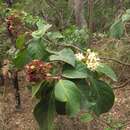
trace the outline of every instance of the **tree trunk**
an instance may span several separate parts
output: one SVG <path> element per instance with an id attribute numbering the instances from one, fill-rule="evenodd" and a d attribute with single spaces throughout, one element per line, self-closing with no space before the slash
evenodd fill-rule
<path id="1" fill-rule="evenodd" d="M 76 24 L 78 27 L 82 27 L 87 25 L 86 22 L 84 15 L 84 7 L 83 0 L 75 0 L 71 1 L 71 4 L 73 4 L 73 6 L 75 17 Z"/>
<path id="2" fill-rule="evenodd" d="M 88 0 L 88 7 L 89 21 L 89 29 L 92 34 L 93 31 L 93 8 L 94 4 L 93 0 Z"/>
<path id="3" fill-rule="evenodd" d="M 115 18 L 116 17 L 118 17 L 116 16 L 120 17 L 124 11 L 124 2 L 123 1 L 125 0 L 115 0 L 116 10 Z"/>
<path id="4" fill-rule="evenodd" d="M 92 0 L 88 0 L 88 11 L 89 17 L 88 24 L 88 28 L 90 32 L 89 38 L 88 47 L 90 46 L 92 38 L 93 28 L 93 15 L 94 1 Z"/>

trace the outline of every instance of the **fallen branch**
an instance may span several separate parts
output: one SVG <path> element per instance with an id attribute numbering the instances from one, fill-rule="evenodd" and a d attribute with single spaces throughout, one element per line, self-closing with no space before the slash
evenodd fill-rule
<path id="1" fill-rule="evenodd" d="M 119 86 L 117 87 L 113 87 L 114 90 L 119 89 L 121 89 L 125 87 L 130 81 L 130 79 L 128 80 Z"/>
<path id="2" fill-rule="evenodd" d="M 101 57 L 100 58 L 100 59 L 113 61 L 126 66 L 130 66 L 130 64 L 122 62 L 119 60 L 113 58 Z"/>

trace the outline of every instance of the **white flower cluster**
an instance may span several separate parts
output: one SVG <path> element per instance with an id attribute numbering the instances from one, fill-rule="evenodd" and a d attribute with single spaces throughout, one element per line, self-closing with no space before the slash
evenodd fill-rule
<path id="1" fill-rule="evenodd" d="M 87 66 L 90 70 L 95 71 L 99 64 L 100 64 L 100 60 L 97 53 L 93 52 L 89 49 L 87 51 L 86 58 L 86 62 Z"/>
<path id="2" fill-rule="evenodd" d="M 79 53 L 75 54 L 76 58 L 80 61 L 84 61 L 85 63 L 86 65 L 87 63 L 87 66 L 90 70 L 95 71 L 99 64 L 100 64 L 100 60 L 97 53 L 93 52 L 89 49 L 88 49 L 85 56 L 83 53 Z"/>
<path id="3" fill-rule="evenodd" d="M 80 61 L 81 61 L 86 58 L 85 57 L 83 54 L 83 53 L 79 53 L 75 54 L 76 58 Z"/>

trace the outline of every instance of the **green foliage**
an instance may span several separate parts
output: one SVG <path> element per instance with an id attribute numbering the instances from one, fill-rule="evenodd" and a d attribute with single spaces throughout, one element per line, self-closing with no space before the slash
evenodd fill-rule
<path id="1" fill-rule="evenodd" d="M 75 66 L 75 59 L 74 52 L 70 49 L 64 49 L 58 52 L 54 55 L 51 55 L 50 57 L 50 61 L 61 61 L 69 64 L 73 66 Z"/>
<path id="2" fill-rule="evenodd" d="M 130 11 L 128 8 L 125 13 L 121 15 L 123 16 L 120 17 L 116 20 L 115 21 L 112 25 L 110 29 L 110 36 L 114 38 L 119 39 L 124 35 L 126 29 L 125 24 L 126 26 L 126 23 L 130 21 Z"/>
<path id="3" fill-rule="evenodd" d="M 89 37 L 89 34 L 87 28 L 78 29 L 77 27 L 73 26 L 70 27 L 66 29 L 65 30 L 63 33 L 64 38 L 64 42 L 67 44 L 73 44 L 77 46 L 80 46 L 82 48 L 86 47 Z"/>
<path id="4" fill-rule="evenodd" d="M 51 26 L 50 24 L 43 24 L 43 22 L 42 21 L 38 21 L 37 24 L 38 30 L 33 32 L 32 35 L 33 38 L 38 39 L 43 37 L 43 36 Z"/>
<path id="5" fill-rule="evenodd" d="M 13 63 L 14 63 L 16 67 L 20 68 L 27 64 L 27 62 L 28 64 L 30 60 L 35 59 L 46 59 L 47 61 L 48 53 L 45 49 L 43 42 L 44 41 L 38 40 L 36 40 L 32 39 L 29 43 L 27 47 L 25 49 L 21 50 L 18 51 L 13 59 Z"/>
<path id="6" fill-rule="evenodd" d="M 114 80 L 117 78 L 114 73 L 109 67 L 104 65 L 103 68 L 98 68 L 98 71 L 94 71 L 88 68 L 87 69 L 87 64 L 82 61 L 77 61 L 75 53 L 80 52 L 84 52 L 86 48 L 88 37 L 88 32 L 86 28 L 77 29 L 79 28 L 73 26 L 64 30 L 63 29 L 66 25 L 66 15 L 70 15 L 66 10 L 65 14 L 60 10 L 66 9 L 68 3 L 65 1 L 57 0 L 51 9 L 49 1 L 41 1 L 40 6 L 38 1 L 34 1 L 38 4 L 42 15 L 49 10 L 51 11 L 50 17 L 55 16 L 57 17 L 48 21 L 56 21 L 57 19 L 60 21 L 57 26 L 55 22 L 54 24 L 52 26 L 37 16 L 35 17 L 25 12 L 23 12 L 22 20 L 24 21 L 23 23 L 32 34 L 27 37 L 27 39 L 22 35 L 18 36 L 16 42 L 16 47 L 14 55 L 12 59 L 14 65 L 16 69 L 21 69 L 30 62 L 39 60 L 43 62 L 42 63 L 48 65 L 43 67 L 44 69 L 51 65 L 49 73 L 48 70 L 44 71 L 41 69 L 38 73 L 39 75 L 41 72 L 41 81 L 37 82 L 35 81 L 31 82 L 32 97 L 37 97 L 38 103 L 34 109 L 34 115 L 40 127 L 40 130 L 49 130 L 53 129 L 53 122 L 56 112 L 56 108 L 62 109 L 66 112 L 63 113 L 72 117 L 76 116 L 80 111 L 81 107 L 87 112 L 88 110 L 94 112 L 98 115 L 109 111 L 113 105 L 114 101 L 114 94 L 110 86 L 103 81 L 99 80 L 98 73 L 103 73 Z M 93 120 L 91 116 L 87 114 L 83 115 L 80 120 L 88 121 Z M 29 69 L 35 70 L 31 72 L 31 76 L 37 76 L 36 70 L 40 69 L 32 65 Z M 35 14 L 39 14 L 39 10 L 34 10 Z M 61 26 L 57 30 L 54 25 L 58 27 Z M 59 8 L 54 8 L 58 5 Z M 42 6 L 45 9 L 41 10 Z M 38 6 L 36 5 L 33 3 L 34 6 Z M 60 30 L 61 32 L 57 31 Z"/>
<path id="7" fill-rule="evenodd" d="M 114 94 L 111 87 L 103 81 L 98 79 L 97 73 L 103 73 L 114 80 L 116 80 L 115 74 L 107 65 L 103 65 L 98 68 L 95 72 L 87 68 L 87 64 L 82 61 L 77 61 L 75 54 L 76 48 L 75 46 L 72 51 L 71 45 L 70 47 L 65 44 L 64 48 L 61 44 L 61 48 L 56 46 L 56 45 L 60 46 L 61 42 L 54 45 L 53 41 L 48 41 L 48 24 L 44 26 L 41 21 L 38 25 L 38 29 L 43 29 L 45 33 L 36 38 L 31 39 L 25 43 L 26 48 L 21 50 L 18 46 L 18 51 L 15 56 L 14 61 L 15 67 L 24 67 L 30 60 L 37 59 L 44 61 L 49 62 L 53 65 L 52 70 L 49 74 L 42 76 L 48 76 L 40 82 L 33 83 L 32 88 L 32 97 L 36 97 L 39 101 L 34 110 L 34 115 L 39 124 L 41 130 L 49 130 L 53 128 L 51 125 L 53 121 L 55 110 L 58 114 L 62 113 L 66 114 L 72 117 L 76 116 L 80 111 L 80 107 L 87 111 L 89 110 L 94 112 L 98 115 L 109 111 L 113 105 L 114 101 Z M 89 115 L 84 115 L 81 120 L 89 121 L 92 119 Z M 51 44 L 53 45 L 57 51 L 53 51 Z M 58 35 L 53 39 L 60 37 L 61 39 L 61 36 L 58 32 Z M 55 32 L 50 32 L 50 34 L 55 34 Z M 23 40 L 17 40 L 20 42 Z M 62 112 L 58 110 L 64 110 Z M 42 28 L 46 28 L 45 30 Z"/>
<path id="8" fill-rule="evenodd" d="M 116 75 L 113 71 L 108 65 L 104 64 L 101 64 L 97 67 L 96 72 L 97 70 L 100 74 L 100 72 L 104 74 L 110 78 L 114 81 L 117 81 L 117 79 Z"/>
<path id="9" fill-rule="evenodd" d="M 20 35 L 16 40 L 16 48 L 19 49 L 23 49 L 25 46 L 25 35 Z"/>
<path id="10" fill-rule="evenodd" d="M 122 21 L 125 22 L 129 21 L 130 19 L 130 9 L 129 9 L 125 11 L 127 12 L 126 13 L 122 15 Z"/>
<path id="11" fill-rule="evenodd" d="M 82 95 L 81 107 L 84 109 L 91 110 L 89 111 L 93 111 L 98 115 L 99 115 L 108 111 L 109 111 L 109 109 L 113 106 L 114 100 L 114 94 L 112 88 L 107 84 L 103 81 L 95 79 L 91 78 L 93 79 L 90 79 L 91 85 L 87 84 L 89 83 L 83 80 L 78 81 L 78 83 L 76 82 L 77 83 Z"/>
<path id="12" fill-rule="evenodd" d="M 27 49 L 27 50 L 29 54 L 32 58 L 33 59 L 42 59 L 47 60 L 49 55 L 50 54 L 46 51 L 45 46 L 45 42 L 41 39 L 31 39 L 33 40 L 29 41 L 29 43 L 26 49 Z"/>
<path id="13" fill-rule="evenodd" d="M 55 89 L 55 95 L 56 99 L 62 102 L 66 102 L 66 110 L 67 114 L 71 116 L 75 116 L 75 114 L 77 114 L 80 110 L 80 92 L 79 90 L 74 83 L 68 80 L 61 80 L 56 84 Z"/>
<path id="14" fill-rule="evenodd" d="M 88 113 L 83 114 L 80 118 L 80 120 L 83 122 L 89 122 L 93 120 L 94 119 L 92 115 Z"/>
<path id="15" fill-rule="evenodd" d="M 21 68 L 27 64 L 28 63 L 30 63 L 28 62 L 32 60 L 32 59 L 29 54 L 27 50 L 25 49 L 23 50 L 21 50 L 16 53 L 14 58 L 13 59 L 13 63 L 17 68 Z"/>
<path id="16" fill-rule="evenodd" d="M 117 19 L 111 27 L 110 30 L 110 36 L 115 38 L 119 39 L 123 36 L 124 32 L 124 25 L 122 21 L 123 20 L 118 19 L 118 21 Z"/>
<path id="17" fill-rule="evenodd" d="M 88 94 L 89 95 L 88 99 L 91 103 L 92 102 L 96 104 L 91 108 L 97 113 L 95 114 L 99 115 L 106 112 L 113 106 L 114 102 L 114 94 L 112 89 L 108 84 L 103 81 L 92 79 L 91 80 L 91 85 L 89 89 L 90 90 Z"/>
<path id="18" fill-rule="evenodd" d="M 76 61 L 76 65 L 75 68 L 70 66 L 66 66 L 65 64 L 65 67 L 64 67 L 62 76 L 69 79 L 84 79 L 88 78 L 88 71 L 89 71 L 85 66 L 85 65 L 80 62 Z"/>
<path id="19" fill-rule="evenodd" d="M 43 85 L 44 82 L 42 80 L 41 82 L 36 84 L 32 85 L 32 99 L 35 95 L 36 97 L 36 95 L 40 89 L 41 87 L 45 87 Z"/>
<path id="20" fill-rule="evenodd" d="M 116 129 L 110 128 L 106 128 L 103 130 L 114 130 Z"/>
<path id="21" fill-rule="evenodd" d="M 55 115 L 55 111 L 54 98 L 51 96 L 49 100 L 50 101 L 42 100 L 35 106 L 34 113 L 35 118 L 37 121 L 40 127 L 40 130 L 52 130 L 54 126 L 53 125 L 54 117 Z"/>

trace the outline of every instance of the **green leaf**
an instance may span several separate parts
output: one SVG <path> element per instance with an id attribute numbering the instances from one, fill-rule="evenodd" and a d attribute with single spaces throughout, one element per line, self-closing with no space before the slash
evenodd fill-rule
<path id="1" fill-rule="evenodd" d="M 27 50 L 25 48 L 24 50 L 20 50 L 15 56 L 13 60 L 14 65 L 18 68 L 22 68 L 23 67 L 33 59 L 29 56 L 29 55 Z"/>
<path id="2" fill-rule="evenodd" d="M 92 115 L 90 113 L 87 113 L 83 114 L 80 118 L 80 120 L 83 122 L 89 122 L 93 120 L 94 119 Z"/>
<path id="3" fill-rule="evenodd" d="M 38 30 L 43 29 L 45 25 L 45 21 L 44 21 L 40 19 L 40 21 L 39 19 L 37 23 L 36 21 L 36 24 L 38 28 Z"/>
<path id="4" fill-rule="evenodd" d="M 108 127 L 110 128 L 106 128 L 103 130 L 115 130 L 115 129 Z"/>
<path id="5" fill-rule="evenodd" d="M 89 91 L 88 95 L 89 95 L 88 99 L 90 102 L 94 102 L 95 104 L 92 109 L 93 109 L 94 112 L 98 115 L 102 114 L 103 113 L 108 112 L 112 107 L 113 106 L 115 97 L 112 89 L 108 84 L 103 81 L 94 79 L 91 79 L 91 86 L 89 87 Z"/>
<path id="6" fill-rule="evenodd" d="M 49 54 L 46 50 L 45 45 L 44 47 L 44 42 L 40 39 L 36 40 L 32 39 L 29 44 L 27 50 L 29 54 L 32 58 L 33 59 L 40 59 L 41 60 L 42 59 L 47 60 L 49 55 Z"/>
<path id="7" fill-rule="evenodd" d="M 90 88 L 91 88 L 87 81 L 83 79 L 81 80 L 76 80 L 75 82 L 79 89 L 80 89 L 81 93 L 81 107 L 83 110 L 87 110 L 88 112 L 89 108 L 91 111 L 91 109 L 96 103 L 95 102 L 91 102 L 91 100 L 89 100 L 89 92 L 91 92 Z"/>
<path id="8" fill-rule="evenodd" d="M 85 64 L 84 66 L 81 62 L 76 62 L 76 63 L 75 67 L 70 66 L 66 66 L 64 67 L 62 76 L 66 78 L 75 79 L 83 79 L 88 78 L 88 70 Z"/>
<path id="9" fill-rule="evenodd" d="M 113 70 L 107 65 L 102 63 L 102 64 L 99 65 L 96 70 L 98 72 L 100 72 L 104 74 L 110 78 L 114 81 L 117 81 L 117 77 Z"/>
<path id="10" fill-rule="evenodd" d="M 47 35 L 49 38 L 53 40 L 60 39 L 64 38 L 62 34 L 59 32 L 48 32 Z"/>
<path id="11" fill-rule="evenodd" d="M 53 91 L 54 85 L 53 83 L 46 81 L 44 81 L 38 89 L 38 92 L 37 90 L 37 89 L 36 89 L 35 96 L 37 99 L 45 99 L 49 97 L 51 92 Z M 35 90 L 31 90 L 34 92 Z"/>
<path id="12" fill-rule="evenodd" d="M 40 130 L 53 130 L 53 124 L 55 113 L 55 104 L 53 95 L 52 95 L 49 100 L 50 101 L 46 100 L 42 100 L 36 105 L 33 114 L 34 112 L 34 116 L 38 123 L 40 128 Z"/>
<path id="13" fill-rule="evenodd" d="M 25 44 L 25 35 L 20 35 L 16 40 L 16 48 L 20 49 L 24 49 L 23 48 Z"/>
<path id="14" fill-rule="evenodd" d="M 41 88 L 44 81 L 40 81 L 42 82 L 36 84 L 32 86 L 32 98 L 35 96 L 40 89 L 40 86 Z"/>
<path id="15" fill-rule="evenodd" d="M 75 57 L 74 52 L 70 49 L 64 49 L 59 52 L 56 53 L 58 54 L 52 55 L 50 57 L 50 61 L 61 61 L 69 64 L 73 66 L 75 66 Z"/>
<path id="16" fill-rule="evenodd" d="M 117 19 L 111 27 L 110 30 L 110 36 L 114 38 L 117 38 L 118 39 L 122 37 L 124 33 L 124 27 L 123 22 L 119 19 L 118 21 Z"/>
<path id="17" fill-rule="evenodd" d="M 127 9 L 126 12 L 128 14 L 130 14 L 130 9 Z"/>
<path id="18" fill-rule="evenodd" d="M 61 80 L 56 84 L 55 89 L 55 97 L 58 101 L 65 102 L 66 102 L 66 110 L 67 114 L 71 116 L 75 116 L 80 110 L 80 92 L 76 85 L 71 81 L 67 80 Z"/>
<path id="19" fill-rule="evenodd" d="M 125 22 L 129 21 L 130 19 L 130 14 L 125 14 L 123 15 L 122 16 L 122 21 Z"/>
<path id="20" fill-rule="evenodd" d="M 44 25 L 46 24 L 42 25 L 41 26 L 41 22 L 38 26 L 38 30 L 33 32 L 32 35 L 33 38 L 38 39 L 43 37 L 48 30 L 50 28 L 51 28 L 52 25 L 48 24 Z"/>

